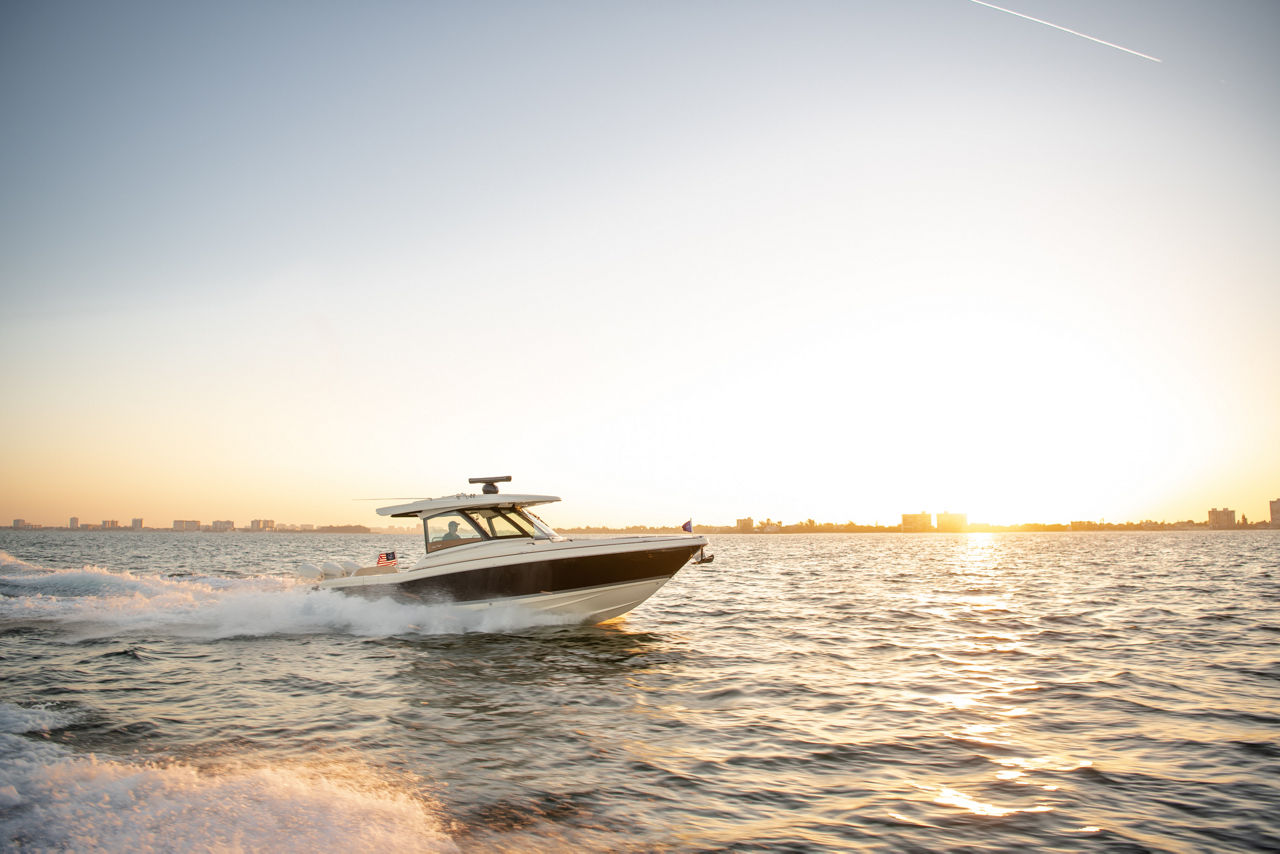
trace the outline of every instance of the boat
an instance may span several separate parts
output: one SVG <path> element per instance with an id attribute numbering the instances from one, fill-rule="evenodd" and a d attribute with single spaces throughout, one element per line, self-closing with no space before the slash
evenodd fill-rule
<path id="1" fill-rule="evenodd" d="M 481 493 L 454 495 L 377 508 L 378 515 L 399 518 L 417 517 L 422 520 L 425 549 L 423 557 L 408 568 L 384 553 L 377 566 L 360 566 L 352 562 L 305 565 L 299 572 L 317 588 L 372 597 L 436 604 L 449 603 L 469 609 L 513 606 L 566 618 L 566 622 L 597 623 L 625 614 L 653 595 L 708 543 L 704 536 L 670 535 L 576 538 L 561 536 L 529 509 L 561 500 L 557 495 L 500 494 L 497 484 L 511 481 L 508 476 L 469 478 L 471 484 L 484 484 Z"/>

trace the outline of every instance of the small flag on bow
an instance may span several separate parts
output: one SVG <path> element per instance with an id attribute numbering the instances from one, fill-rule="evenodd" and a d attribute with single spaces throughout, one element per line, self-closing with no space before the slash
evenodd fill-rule
<path id="1" fill-rule="evenodd" d="M 682 530 L 688 533 L 692 533 L 693 528 L 693 524 L 691 519 L 687 521 L 681 526 Z"/>

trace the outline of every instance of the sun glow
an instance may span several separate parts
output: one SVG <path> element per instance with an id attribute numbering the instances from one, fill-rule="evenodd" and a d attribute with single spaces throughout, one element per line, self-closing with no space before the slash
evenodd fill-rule
<path id="1" fill-rule="evenodd" d="M 953 3 L 926 27 L 910 4 L 824 5 L 801 17 L 766 6 L 739 20 L 715 5 L 612 9 L 586 18 L 560 7 L 525 14 L 529 37 L 512 46 L 493 16 L 421 3 L 368 19 L 350 12 L 317 21 L 307 40 L 275 17 L 183 52 L 157 77 L 149 50 L 186 41 L 194 11 L 122 28 L 123 42 L 86 35 L 120 20 L 33 11 L 20 19 L 4 69 L 32 86 L 5 102 L 18 135 L 8 138 L 0 341 L 8 417 L 0 428 L 1 517 L 64 526 L 68 518 L 283 519 L 322 524 L 370 521 L 349 500 L 365 494 L 448 495 L 475 472 L 510 471 L 521 485 L 575 500 L 557 524 L 731 523 L 741 517 L 895 524 L 903 512 L 952 510 L 980 523 L 1204 519 L 1206 507 L 1225 505 L 1262 520 L 1280 482 L 1280 396 L 1269 394 L 1280 304 L 1275 251 L 1277 117 L 1255 105 L 1280 103 L 1272 10 L 1164 21 L 1142 62 L 1121 52 L 1143 28 L 1106 6 L 1073 13 L 1073 29 L 993 4 Z M 233 74 L 210 74 L 241 48 L 249 52 Z"/>

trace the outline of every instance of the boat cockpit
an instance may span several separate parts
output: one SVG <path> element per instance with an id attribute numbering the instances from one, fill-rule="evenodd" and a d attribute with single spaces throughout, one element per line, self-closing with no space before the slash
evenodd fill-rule
<path id="1" fill-rule="evenodd" d="M 543 521 L 522 506 L 453 509 L 423 518 L 424 536 L 427 553 L 465 544 L 498 539 L 527 538 L 551 540 L 563 539 Z"/>

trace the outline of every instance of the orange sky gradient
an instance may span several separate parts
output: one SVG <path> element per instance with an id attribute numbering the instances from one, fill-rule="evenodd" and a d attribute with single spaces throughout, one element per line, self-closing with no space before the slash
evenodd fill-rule
<path id="1" fill-rule="evenodd" d="M 1035 0 L 1005 5 L 1052 27 L 963 0 L 905 4 L 542 4 L 281 8 L 10 5 L 0 12 L 0 101 L 10 130 L 0 141 L 0 358 L 0 517 L 50 525 L 141 517 L 157 528 L 179 519 L 379 524 L 371 499 L 453 494 L 473 475 L 513 474 L 512 490 L 562 495 L 552 524 L 731 524 L 738 517 L 896 524 L 902 512 L 964 512 L 976 523 L 1205 519 L 1211 506 L 1263 520 L 1280 492 L 1280 335 L 1280 53 L 1280 8 L 1273 4 L 1108 3 Z"/>

